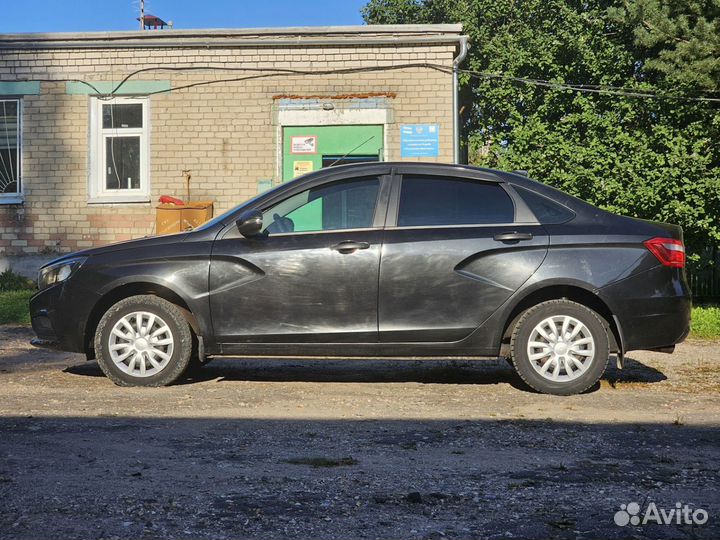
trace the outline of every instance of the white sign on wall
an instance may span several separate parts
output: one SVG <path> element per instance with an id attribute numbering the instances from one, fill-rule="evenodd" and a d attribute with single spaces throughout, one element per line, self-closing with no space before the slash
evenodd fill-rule
<path id="1" fill-rule="evenodd" d="M 290 150 L 291 154 L 317 154 L 317 136 L 291 136 L 291 146 Z"/>

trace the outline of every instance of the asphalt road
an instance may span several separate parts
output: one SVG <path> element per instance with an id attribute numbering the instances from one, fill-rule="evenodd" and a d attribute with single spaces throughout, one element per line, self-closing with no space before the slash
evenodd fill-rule
<path id="1" fill-rule="evenodd" d="M 543 396 L 528 390 L 503 361 L 215 360 L 197 378 L 166 389 L 117 388 L 83 356 L 31 349 L 29 329 L 0 327 L 0 539 L 71 538 L 414 538 L 716 538 L 720 536 L 720 399 L 720 343 L 686 342 L 674 354 L 632 353 L 625 371 L 610 368 L 601 384 L 584 395 L 568 397 Z M 633 501 L 639 503 L 641 518 L 651 503 L 667 512 L 679 504 L 707 511 L 707 523 L 615 525 L 614 514 Z"/>

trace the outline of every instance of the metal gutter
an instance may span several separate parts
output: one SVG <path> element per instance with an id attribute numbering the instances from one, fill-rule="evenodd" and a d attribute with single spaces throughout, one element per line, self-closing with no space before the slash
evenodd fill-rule
<path id="1" fill-rule="evenodd" d="M 468 50 L 468 36 L 459 36 L 460 50 L 457 56 L 453 61 L 453 146 L 454 144 L 453 153 L 454 163 L 460 164 L 460 125 L 459 96 L 458 70 L 459 66 L 466 57 Z"/>
<path id="2" fill-rule="evenodd" d="M 6 49 L 13 48 L 26 49 L 63 48 L 188 47 L 261 46 L 274 47 L 286 45 L 296 46 L 300 43 L 315 45 L 331 45 L 349 43 L 401 43 L 431 42 L 457 42 L 463 26 L 457 24 L 439 25 L 377 25 L 322 27 L 263 28 L 255 29 L 218 29 L 112 32 L 70 33 L 0 34 L 0 48 Z"/>
<path id="3" fill-rule="evenodd" d="M 314 39 L 297 38 L 293 39 L 240 39 L 224 38 L 209 40 L 165 40 L 156 42 L 151 40 L 93 41 L 12 41 L 0 39 L 0 49 L 7 50 L 77 49 L 109 49 L 142 48 L 147 49 L 170 48 L 200 48 L 204 49 L 219 48 L 244 48 L 322 47 L 335 46 L 352 47 L 378 45 L 413 45 L 451 43 L 460 43 L 460 36 L 445 35 L 439 36 L 403 36 L 388 38 L 363 37 L 353 38 L 336 38 Z"/>

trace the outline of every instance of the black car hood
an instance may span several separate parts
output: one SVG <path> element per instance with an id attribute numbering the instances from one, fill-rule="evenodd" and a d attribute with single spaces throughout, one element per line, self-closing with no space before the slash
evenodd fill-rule
<path id="1" fill-rule="evenodd" d="M 43 265 L 43 267 L 68 259 L 78 257 L 86 257 L 113 252 L 157 245 L 163 245 L 183 242 L 188 236 L 189 232 L 183 232 L 174 234 L 158 236 L 151 236 L 133 240 L 124 241 L 78 251 L 63 255 Z"/>

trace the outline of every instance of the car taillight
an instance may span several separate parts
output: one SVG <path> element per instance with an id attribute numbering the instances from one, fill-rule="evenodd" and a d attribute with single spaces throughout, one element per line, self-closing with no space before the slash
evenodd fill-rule
<path id="1" fill-rule="evenodd" d="M 685 264 L 685 249 L 682 241 L 671 238 L 656 237 L 644 242 L 644 244 L 656 257 L 663 265 L 670 267 L 682 268 Z"/>

